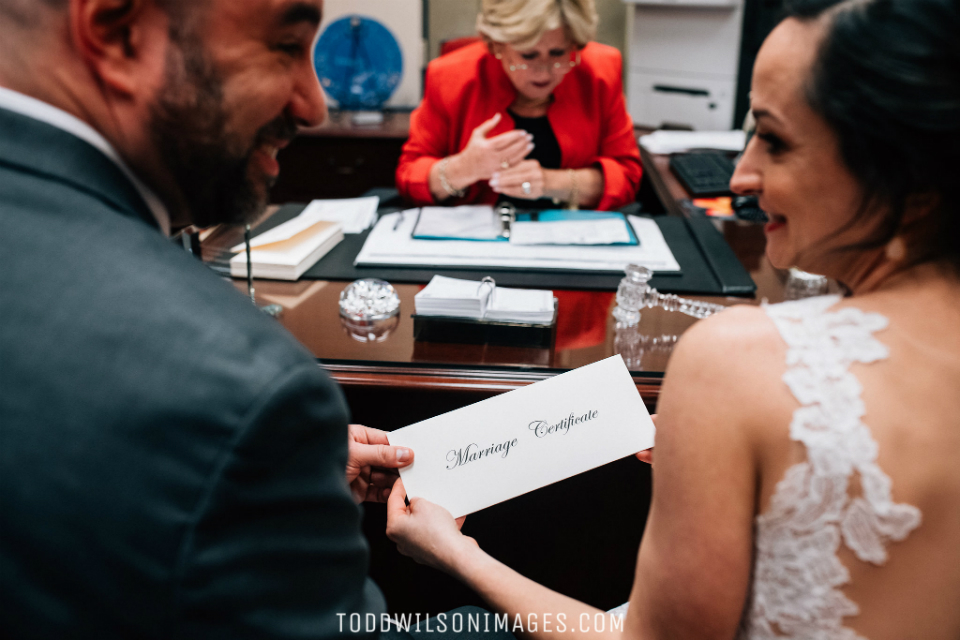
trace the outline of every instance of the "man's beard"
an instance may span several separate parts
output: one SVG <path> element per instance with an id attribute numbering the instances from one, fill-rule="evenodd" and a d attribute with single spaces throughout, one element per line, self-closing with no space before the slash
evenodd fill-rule
<path id="1" fill-rule="evenodd" d="M 297 132 L 296 124 L 284 114 L 259 130 L 254 140 L 247 143 L 227 130 L 229 115 L 224 103 L 223 80 L 203 50 L 203 44 L 196 37 L 185 37 L 178 43 L 173 43 L 167 59 L 164 85 L 157 101 L 151 108 L 150 130 L 153 143 L 157 146 L 166 169 L 170 172 L 188 210 L 187 215 L 193 225 L 204 227 L 222 223 L 233 224 L 253 222 L 267 206 L 269 191 L 275 180 L 264 176 L 259 184 L 251 177 L 251 164 L 254 152 L 266 141 L 274 142 L 291 140 Z"/>

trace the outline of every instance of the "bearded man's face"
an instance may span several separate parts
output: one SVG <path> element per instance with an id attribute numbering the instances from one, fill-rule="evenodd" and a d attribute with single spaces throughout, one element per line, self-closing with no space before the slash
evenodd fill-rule
<path id="1" fill-rule="evenodd" d="M 188 208 L 190 221 L 200 228 L 220 223 L 245 223 L 259 217 L 269 200 L 269 191 L 280 173 L 275 155 L 295 136 L 299 125 L 317 125 L 327 113 L 312 64 L 311 47 L 319 19 L 319 4 L 282 0 L 246 2 L 223 0 L 216 17 L 199 29 L 197 20 L 172 31 L 163 85 L 151 109 L 149 126 L 152 141 Z"/>

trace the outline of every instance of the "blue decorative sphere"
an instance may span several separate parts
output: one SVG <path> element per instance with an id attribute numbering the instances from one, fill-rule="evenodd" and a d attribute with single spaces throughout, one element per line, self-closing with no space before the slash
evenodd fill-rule
<path id="1" fill-rule="evenodd" d="M 379 109 L 389 99 L 401 82 L 403 69 L 403 56 L 396 39 L 388 28 L 373 18 L 351 15 L 335 20 L 325 29 L 316 46 L 314 57 L 315 67 L 322 86 L 329 96 L 336 100 L 341 108 L 346 110 Z"/>

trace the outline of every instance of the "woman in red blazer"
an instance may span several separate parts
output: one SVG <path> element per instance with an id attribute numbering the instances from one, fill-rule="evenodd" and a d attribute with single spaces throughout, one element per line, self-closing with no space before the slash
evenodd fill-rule
<path id="1" fill-rule="evenodd" d="M 562 203 L 566 206 L 610 210 L 634 201 L 642 172 L 638 148 L 623 96 L 621 55 L 616 49 L 589 41 L 596 31 L 597 16 L 592 0 L 485 0 L 477 24 L 483 40 L 434 60 L 427 68 L 424 100 L 411 116 L 411 135 L 403 150 L 397 172 L 397 186 L 403 196 L 417 205 L 511 202 L 523 208 L 545 208 Z"/>

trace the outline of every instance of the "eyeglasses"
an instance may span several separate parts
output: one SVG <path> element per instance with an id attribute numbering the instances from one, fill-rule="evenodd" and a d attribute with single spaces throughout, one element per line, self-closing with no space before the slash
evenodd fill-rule
<path id="1" fill-rule="evenodd" d="M 565 73 L 579 65 L 581 61 L 580 56 L 580 52 L 578 51 L 575 59 L 564 62 L 558 62 L 543 64 L 529 64 L 523 63 L 515 65 L 511 63 L 508 67 L 510 72 L 533 70 L 531 71 L 542 71 L 563 70 Z M 501 60 L 501 56 L 498 53 L 495 57 Z"/>

